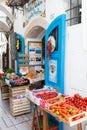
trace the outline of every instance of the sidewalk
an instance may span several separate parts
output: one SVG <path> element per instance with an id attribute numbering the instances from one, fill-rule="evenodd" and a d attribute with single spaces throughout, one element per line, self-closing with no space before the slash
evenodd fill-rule
<path id="1" fill-rule="evenodd" d="M 0 95 L 0 130 L 31 130 L 32 121 L 31 123 L 32 118 L 31 113 L 22 115 L 20 116 L 13 117 L 10 113 L 9 106 L 9 100 L 2 100 L 1 97 L 1 92 Z"/>

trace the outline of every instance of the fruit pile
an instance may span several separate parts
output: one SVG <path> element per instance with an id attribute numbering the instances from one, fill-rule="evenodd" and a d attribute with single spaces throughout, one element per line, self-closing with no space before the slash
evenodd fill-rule
<path id="1" fill-rule="evenodd" d="M 65 101 L 65 96 L 63 95 L 61 95 L 57 97 L 49 100 L 47 100 L 47 103 L 51 104 L 58 103 Z"/>
<path id="2" fill-rule="evenodd" d="M 15 80 L 15 78 L 10 80 L 10 85 L 13 87 L 17 86 L 21 86 L 29 84 L 29 80 L 27 79 L 22 78 L 24 77 L 18 77 L 17 79 L 17 76 Z"/>
<path id="3" fill-rule="evenodd" d="M 76 107 L 80 109 L 81 110 L 86 111 L 87 101 L 87 97 L 83 98 L 78 94 L 74 94 L 74 96 L 66 98 L 66 103 Z"/>
<path id="4" fill-rule="evenodd" d="M 59 95 L 54 91 L 47 91 L 49 92 L 45 92 L 39 93 L 35 95 L 37 98 L 41 98 L 41 99 L 45 100 L 56 97 Z"/>
<path id="5" fill-rule="evenodd" d="M 65 96 L 63 95 L 57 95 L 56 97 L 47 99 L 48 100 L 42 100 L 44 99 L 40 100 L 40 106 L 45 108 L 49 110 L 49 108 L 52 104 L 53 105 L 57 103 L 60 103 L 65 101 Z"/>
<path id="6" fill-rule="evenodd" d="M 28 78 L 32 78 L 36 76 L 37 75 L 33 72 L 28 73 L 25 77 Z"/>
<path id="7" fill-rule="evenodd" d="M 82 112 L 82 111 L 75 107 L 65 103 L 66 102 L 61 102 L 63 103 L 58 104 L 60 103 L 50 106 L 49 108 L 50 112 L 56 116 L 63 119 L 63 120 L 68 121 L 70 117 L 71 117 Z M 86 115 L 82 114 L 81 115 L 77 115 L 77 116 L 73 118 L 73 121 L 77 120 L 84 117 Z"/>

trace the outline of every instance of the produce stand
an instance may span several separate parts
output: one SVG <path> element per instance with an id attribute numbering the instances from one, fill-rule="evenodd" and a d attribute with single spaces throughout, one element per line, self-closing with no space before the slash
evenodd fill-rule
<path id="1" fill-rule="evenodd" d="M 48 113 L 52 115 L 53 116 L 51 113 L 48 112 L 50 111 L 46 111 L 48 110 L 41 108 L 43 107 L 40 107 L 43 113 L 43 130 L 47 130 L 48 128 L 48 123 L 47 125 L 48 120 L 47 117 L 47 113 Z M 82 125 L 83 124 L 79 123 L 77 125 L 77 130 L 82 130 Z M 61 120 L 63 122 L 66 124 L 67 124 L 67 123 Z M 56 119 L 59 121 L 60 121 L 60 119 Z M 56 118 L 56 117 L 55 116 L 55 118 Z M 32 130 L 33 130 L 33 129 L 32 128 Z"/>
<path id="2" fill-rule="evenodd" d="M 9 73 L 9 77 L 6 77 L 5 75 L 4 80 L 0 80 L 1 89 L 1 93 L 2 99 L 9 99 L 10 111 L 13 116 L 18 116 L 16 115 L 24 114 L 30 112 L 30 101 L 27 99 L 25 90 L 28 89 L 32 90 L 34 87 L 36 90 L 36 85 L 37 87 L 39 83 L 39 86 L 41 86 L 43 81 L 43 79 L 42 77 L 40 81 L 40 78 L 35 78 L 35 77 L 31 80 L 32 79 L 28 79 L 25 77 L 24 79 L 24 76 L 22 77 L 10 74 Z M 31 82 L 33 83 L 30 83 Z"/>
<path id="3" fill-rule="evenodd" d="M 9 95 L 10 107 L 10 111 L 13 116 L 18 116 L 16 115 L 24 114 L 30 112 L 30 101 L 27 99 L 25 90 L 28 89 L 29 89 L 29 85 L 25 85 L 25 86 L 9 87 Z"/>
<path id="4" fill-rule="evenodd" d="M 1 95 L 2 99 L 8 99 L 9 97 L 9 88 L 7 84 L 2 80 L 0 80 L 1 90 Z"/>
<path id="5" fill-rule="evenodd" d="M 38 74 L 38 75 L 34 72 L 29 72 L 28 74 L 24 76 L 24 78 L 29 80 L 30 84 L 29 85 L 29 90 L 36 89 L 38 89 L 43 88 L 44 84 L 44 74 Z"/>
<path id="6" fill-rule="evenodd" d="M 32 111 L 37 111 L 37 107 L 38 107 L 39 107 L 43 114 L 43 130 L 48 130 L 48 125 L 47 121 L 48 123 L 47 113 L 51 114 L 51 115 L 56 118 L 58 121 L 61 121 L 66 124 L 68 123 L 66 122 L 63 120 L 59 118 L 60 119 L 57 118 L 53 115 L 52 114 L 53 113 L 51 113 L 45 109 L 37 105 L 37 106 L 36 108 L 35 106 L 35 110 Z M 82 130 L 82 125 L 83 124 L 79 123 L 77 125 L 77 130 Z M 33 118 L 34 120 L 34 116 L 36 115 L 32 114 L 32 120 Z M 32 130 L 34 130 L 33 127 L 33 120 L 32 121 Z M 36 106 L 36 104 L 34 105 Z M 40 130 L 39 128 L 38 130 Z M 70 124 L 68 124 L 68 125 L 69 125 Z"/>
<path id="7" fill-rule="evenodd" d="M 27 90 L 26 89 L 27 97 L 29 100 L 30 101 L 34 104 L 33 112 L 32 117 L 32 130 L 34 130 L 33 124 L 34 122 L 34 118 L 35 114 L 34 114 L 36 110 L 36 117 L 38 121 L 38 115 L 39 117 L 38 112 L 38 107 L 39 109 L 43 115 L 43 130 L 48 130 L 48 123 L 47 114 L 49 114 L 54 117 L 57 121 L 62 122 L 66 124 L 71 127 L 77 125 L 77 130 L 82 130 L 82 123 L 83 121 L 87 121 L 87 112 L 85 111 L 80 111 L 79 109 L 68 104 L 67 105 L 65 101 L 57 104 L 57 103 L 54 104 L 48 109 L 44 107 L 41 106 L 42 99 L 38 98 L 37 95 L 40 95 L 42 98 L 42 96 L 41 90 L 35 90 L 31 91 Z M 70 112 L 72 111 L 67 111 L 68 113 L 66 115 L 68 117 L 66 120 L 65 115 L 64 113 L 61 114 L 62 110 L 64 111 L 65 111 L 64 107 L 69 107 L 71 108 L 65 110 L 69 110 L 71 109 L 74 111 Z M 57 107 L 57 109 L 59 108 L 59 111 L 61 108 L 61 111 L 58 112 L 60 112 L 59 116 L 57 113 L 55 113 L 53 109 L 51 110 L 50 108 L 55 107 L 55 105 L 57 105 L 60 107 Z M 45 90 L 45 95 L 46 93 L 46 91 L 48 90 L 43 89 L 42 91 Z M 39 129 L 40 125 L 39 127 L 37 123 L 38 129 L 39 130 Z M 62 108 L 63 105 L 63 110 Z"/>

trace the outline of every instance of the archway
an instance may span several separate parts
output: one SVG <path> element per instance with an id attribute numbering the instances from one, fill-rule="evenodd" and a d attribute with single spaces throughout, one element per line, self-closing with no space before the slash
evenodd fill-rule
<path id="1" fill-rule="evenodd" d="M 11 31 L 10 30 L 10 29 L 4 22 L 0 21 L 0 31 L 7 32 Z"/>
<path id="2" fill-rule="evenodd" d="M 2 11 L 8 16 L 11 21 L 12 23 L 13 21 L 13 17 L 10 13 L 6 8 L 5 6 L 4 8 L 4 6 L 0 4 L 0 10 Z"/>
<path id="3" fill-rule="evenodd" d="M 44 35 L 45 31 L 47 28 L 49 24 L 49 22 L 44 18 L 40 16 L 35 18 L 30 22 L 29 23 L 26 28 L 24 35 L 25 40 L 27 38 L 38 38 L 42 39 Z"/>

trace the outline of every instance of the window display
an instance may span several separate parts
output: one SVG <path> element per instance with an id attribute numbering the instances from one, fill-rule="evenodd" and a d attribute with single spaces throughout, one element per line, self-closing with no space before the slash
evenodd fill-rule
<path id="1" fill-rule="evenodd" d="M 42 63 L 42 42 L 29 42 L 28 45 L 29 61 L 29 65 L 41 65 Z"/>

